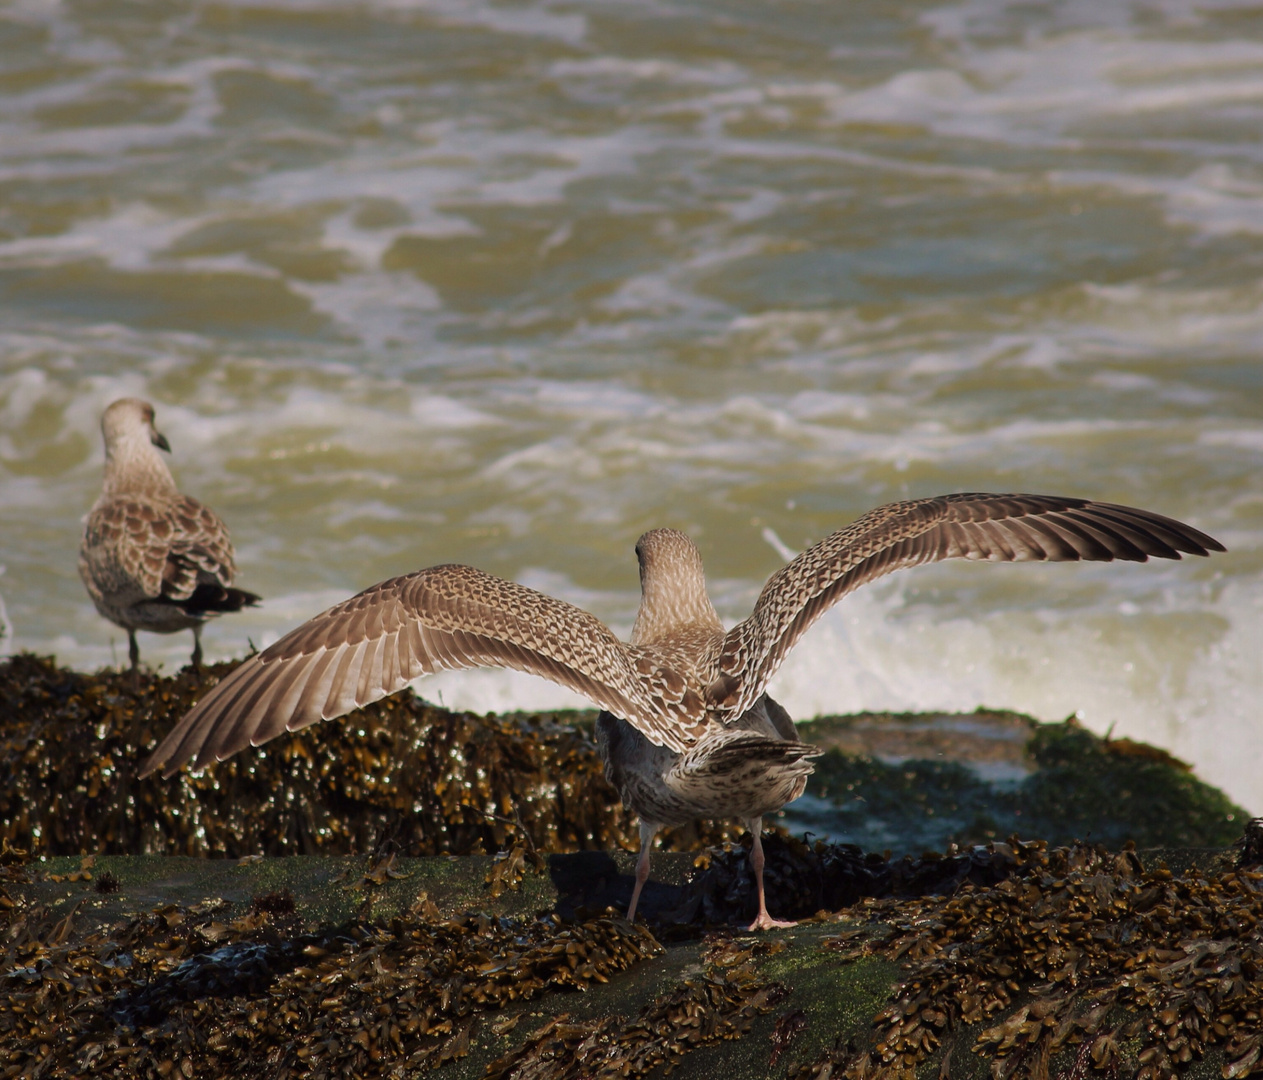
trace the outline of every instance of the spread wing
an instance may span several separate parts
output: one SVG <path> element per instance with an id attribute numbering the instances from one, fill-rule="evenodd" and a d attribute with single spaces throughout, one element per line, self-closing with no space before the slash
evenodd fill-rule
<path id="1" fill-rule="evenodd" d="M 1181 552 L 1203 556 L 1224 549 L 1218 541 L 1183 523 L 1137 508 L 1072 498 L 1020 494 L 1004 495 L 967 493 L 894 503 L 873 510 L 804 552 L 768 580 L 750 616 L 727 633 L 722 646 L 718 676 L 706 691 L 711 705 L 727 719 L 739 718 L 758 698 L 792 646 L 827 609 L 855 588 L 901 568 L 952 558 L 1001 562 L 1030 561 L 1145 561 L 1151 556 L 1179 560 Z"/>
<path id="2" fill-rule="evenodd" d="M 576 691 L 638 727 L 653 742 L 684 748 L 692 742 L 679 722 L 704 711 L 697 692 L 686 693 L 681 677 L 656 667 L 636 649 L 621 642 L 597 618 L 572 605 L 464 565 L 442 565 L 382 582 L 314 617 L 235 669 L 187 714 L 144 763 L 142 776 L 163 767 L 167 776 L 192 756 L 200 766 L 320 720 L 333 718 L 395 692 L 419 676 L 442 670 L 495 665 L 538 675 Z"/>

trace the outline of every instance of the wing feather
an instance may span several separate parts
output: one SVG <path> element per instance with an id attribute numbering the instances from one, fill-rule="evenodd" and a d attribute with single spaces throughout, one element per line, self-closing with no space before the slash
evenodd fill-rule
<path id="1" fill-rule="evenodd" d="M 1068 512 L 1062 525 L 1064 530 L 1073 530 L 1076 535 L 1090 538 L 1101 544 L 1106 553 L 1104 561 L 1115 559 L 1130 561 L 1145 561 L 1148 557 L 1148 545 L 1144 539 L 1132 531 L 1105 520 L 1091 520 L 1079 514 Z M 1178 553 L 1172 552 L 1168 557 L 1179 558 Z"/>
<path id="2" fill-rule="evenodd" d="M 348 656 L 341 686 L 336 688 L 337 696 L 333 703 L 339 716 L 364 703 L 359 692 L 360 680 L 366 657 L 368 642 L 363 639 L 347 646 Z M 287 726 L 293 723 L 289 720 Z M 301 661 L 302 657 L 295 658 Z"/>
<path id="3" fill-rule="evenodd" d="M 431 670 L 435 671 L 460 669 L 461 664 L 452 651 L 453 643 L 449 635 L 443 634 L 422 625 L 421 631 L 425 645 L 425 655 L 431 658 Z"/>
<path id="4" fill-rule="evenodd" d="M 288 669 L 278 671 L 276 677 L 260 685 L 248 708 L 243 708 L 240 720 L 234 729 L 248 732 L 248 740 L 256 746 L 266 740 L 268 730 L 275 730 L 276 724 L 274 718 L 285 713 L 287 698 L 291 713 L 294 703 L 293 699 L 301 696 L 302 686 L 301 676 L 305 674 L 304 666 L 309 670 L 315 666 L 314 661 L 306 665 L 291 665 Z"/>
<path id="5" fill-rule="evenodd" d="M 1107 560 L 1111 557 L 1109 548 L 1089 532 L 1074 528 L 1069 524 L 1032 516 L 1025 524 L 1032 546 L 1038 550 L 1037 560 L 1042 561 L 1096 561 Z"/>
<path id="6" fill-rule="evenodd" d="M 364 655 L 354 701 L 359 705 L 374 699 L 370 696 L 377 690 L 384 694 L 389 691 L 383 681 L 383 648 L 386 642 L 380 634 L 380 627 L 369 625 L 368 634 L 363 644 Z"/>
<path id="7" fill-rule="evenodd" d="M 295 703 L 294 715 L 325 715 L 325 707 L 336 675 L 339 651 L 326 649 L 314 654 L 309 674 L 302 681 L 302 693 Z M 284 729 L 282 718 L 279 713 L 266 730 L 259 733 L 263 738 L 271 738 L 281 734 Z"/>
<path id="8" fill-rule="evenodd" d="M 344 643 L 336 647 L 337 661 L 334 668 L 329 691 L 319 712 L 314 714 L 307 714 L 286 720 L 286 729 L 297 730 L 319 720 L 334 718 L 353 707 L 353 702 L 344 705 L 346 687 L 352 678 L 351 668 L 356 659 L 356 650 L 354 646 Z"/>
<path id="9" fill-rule="evenodd" d="M 445 669 L 498 665 L 538 675 L 573 689 L 630 721 L 655 743 L 683 751 L 692 740 L 676 719 L 654 705 L 652 682 L 636 671 L 636 650 L 620 642 L 598 619 L 574 606 L 466 566 L 446 565 L 382 582 L 313 618 L 237 668 L 199 702 L 166 737 L 143 766 L 142 776 L 161 768 L 169 775 L 191 756 L 200 766 L 321 719 L 331 719 L 399 690 L 419 675 Z"/>
<path id="10" fill-rule="evenodd" d="M 717 676 L 706 690 L 711 708 L 733 721 L 753 705 L 793 644 L 827 609 L 856 587 L 899 569 L 949 558 L 997 561 L 1144 561 L 1150 557 L 1179 559 L 1182 553 L 1201 555 L 1225 550 L 1218 541 L 1183 523 L 1137 508 L 1073 498 L 1021 494 L 1001 495 L 970 493 L 895 503 L 878 508 L 807 550 L 770 578 L 749 617 L 726 633 L 719 656 Z"/>
<path id="11" fill-rule="evenodd" d="M 252 741 L 254 733 L 253 725 L 259 720 L 256 708 L 268 695 L 274 681 L 255 678 L 244 682 L 234 695 L 233 712 L 227 716 L 225 725 L 221 729 L 208 732 L 207 747 L 211 748 L 219 746 L 226 742 L 248 744 Z"/>
<path id="12" fill-rule="evenodd" d="M 1125 507 L 1116 508 L 1105 504 L 1095 504 L 1092 521 L 1084 520 L 1085 516 L 1082 512 L 1071 512 L 1069 516 L 1089 527 L 1096 527 L 1110 531 L 1113 535 L 1125 538 L 1139 552 L 1135 561 L 1143 561 L 1146 556 L 1178 559 L 1181 551 L 1187 550 L 1182 544 L 1181 537 L 1165 528 L 1162 519 L 1147 521 L 1143 530 L 1137 527 L 1136 522 L 1128 518 Z"/>
<path id="13" fill-rule="evenodd" d="M 275 680 L 276 690 L 270 700 L 270 705 L 261 715 L 251 735 L 252 742 L 257 746 L 283 733 L 286 725 L 285 717 L 294 715 L 301 707 L 308 694 L 319 697 L 319 690 L 331 665 L 332 656 L 326 651 L 312 656 L 306 665 L 292 664 L 289 671 L 282 674 Z"/>

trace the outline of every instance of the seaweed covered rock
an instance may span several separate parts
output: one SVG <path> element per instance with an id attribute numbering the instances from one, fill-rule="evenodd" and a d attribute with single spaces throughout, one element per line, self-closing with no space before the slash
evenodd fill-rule
<path id="1" fill-rule="evenodd" d="M 137 767 L 154 745 L 233 663 L 206 669 L 200 678 L 188 668 L 169 678 L 146 676 L 138 693 L 132 691 L 129 676 L 106 671 L 91 676 L 58 667 L 49 659 L 19 654 L 0 665 L 0 842 L 41 855 L 140 853 L 230 856 L 365 852 L 387 843 L 404 856 L 498 851 L 522 839 L 538 853 L 637 846 L 637 826 L 608 783 L 590 735 L 592 713 L 486 717 L 433 707 L 405 692 L 367 707 L 346 719 L 287 735 L 200 772 L 136 779 Z M 664 846 L 698 847 L 737 834 L 734 823 L 698 823 L 664 834 Z"/>
<path id="2" fill-rule="evenodd" d="M 409 911 L 385 923 L 360 922 L 308 931 L 293 918 L 272 916 L 262 906 L 225 920 L 220 901 L 187 908 L 171 905 L 105 929 L 74 935 L 72 914 L 53 918 L 39 905 L 6 912 L 7 983 L 0 1019 L 0 1065 L 7 1076 L 32 1070 L 49 1077 L 111 1076 L 168 1077 L 174 1068 L 184 1076 L 380 1076 L 432 1067 L 467 1055 L 472 1029 L 484 1015 L 564 987 L 583 989 L 663 951 L 648 932 L 609 917 L 565 926 L 556 918 L 493 919 L 475 913 L 447 920 L 427 919 L 424 910 Z"/>
<path id="3" fill-rule="evenodd" d="M 1233 866 L 1226 853 L 1194 859 L 1178 874 L 1157 858 L 1147 866 L 1131 847 L 1118 852 L 1082 845 L 1052 849 L 1040 842 L 1011 845 L 1015 871 L 992 886 L 965 885 L 949 896 L 863 901 L 852 913 L 885 925 L 879 936 L 855 929 L 825 943 L 850 960 L 880 955 L 899 960 L 902 969 L 893 1002 L 877 1014 L 867 1039 L 836 1046 L 792 1074 L 797 1077 L 906 1078 L 922 1075 L 933 1062 L 940 1077 L 977 1071 L 961 1058 L 964 1049 L 991 1061 L 992 1077 L 1134 1077 L 1152 1080 L 1192 1073 L 1237 1078 L 1263 1073 L 1263 872 Z"/>
<path id="4" fill-rule="evenodd" d="M 1014 841 L 975 851 L 914 859 L 862 858 L 863 877 L 883 894 L 823 912 L 789 930 L 755 936 L 727 927 L 632 926 L 607 911 L 566 918 L 546 909 L 552 863 L 592 858 L 585 852 L 524 865 L 519 890 L 492 896 L 488 857 L 385 860 L 333 885 L 320 869 L 364 859 L 177 860 L 139 856 L 27 861 L 9 851 L 0 868 L 0 1075 L 217 1078 L 225 1075 L 382 1078 L 437 1073 L 458 1080 L 561 1080 L 672 1075 L 680 1080 L 770 1078 L 1073 1080 L 1260 1075 L 1263 1064 L 1263 872 L 1238 866 L 1234 851 L 1153 853 Z M 787 848 L 778 855 L 786 895 L 807 896 L 825 876 L 854 871 L 852 853 L 817 844 L 818 864 Z M 164 903 L 171 862 L 213 866 L 215 878 Z M 744 855 L 735 850 L 717 854 L 696 880 L 732 877 Z M 334 892 L 357 893 L 362 901 L 326 906 Z M 120 897 L 147 901 L 131 916 Z"/>
<path id="5" fill-rule="evenodd" d="M 288 735 L 199 773 L 137 780 L 135 770 L 153 745 L 230 665 L 216 666 L 200 679 L 187 669 L 170 678 L 146 677 L 135 694 L 127 677 L 108 671 L 89 676 L 59 668 L 50 661 L 25 654 L 0 663 L 0 841 L 41 854 L 138 853 L 221 855 L 365 852 L 387 842 L 401 855 L 494 852 L 526 839 L 537 853 L 637 847 L 636 825 L 607 783 L 591 738 L 592 712 L 478 716 L 429 706 L 408 694 L 396 695 L 343 719 Z M 788 828 L 901 854 L 984 843 L 1015 833 L 1065 844 L 1079 837 L 1115 845 L 1220 847 L 1235 840 L 1247 813 L 1163 751 L 1123 739 L 1102 739 L 1072 722 L 1045 725 L 1017 714 L 980 711 L 972 714 L 862 715 L 816 719 L 806 730 L 810 739 L 828 747 L 806 792 L 775 819 Z M 694 823 L 662 834 L 663 847 L 691 851 L 741 833 L 735 821 Z"/>

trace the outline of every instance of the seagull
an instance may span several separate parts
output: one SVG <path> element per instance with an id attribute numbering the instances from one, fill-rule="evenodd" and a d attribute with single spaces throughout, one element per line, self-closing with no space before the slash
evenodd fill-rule
<path id="1" fill-rule="evenodd" d="M 1219 542 L 1183 523 L 1144 510 L 1078 498 L 1017 494 L 952 494 L 882 505 L 797 556 L 768 579 L 750 616 L 726 632 L 709 598 L 700 552 L 683 532 L 661 528 L 642 535 L 636 545 L 642 596 L 629 642 L 623 643 L 599 620 L 576 606 L 464 565 L 440 565 L 381 582 L 309 620 L 239 666 L 188 712 L 142 765 L 142 777 L 162 768 L 168 778 L 190 757 L 197 768 L 322 719 L 332 719 L 404 688 L 415 678 L 441 670 L 495 665 L 541 676 L 585 695 L 602 709 L 596 733 L 608 776 L 640 820 L 641 848 L 628 918 L 632 920 L 649 871 L 650 846 L 659 827 L 701 816 L 738 816 L 753 835 L 750 859 L 758 894 L 758 913 L 749 930 L 791 925 L 769 916 L 763 882 L 762 816 L 801 795 L 818 749 L 802 742 L 787 712 L 766 694 L 766 686 L 796 641 L 829 607 L 857 587 L 898 569 L 950 558 L 1003 562 L 1145 560 L 1226 550 Z"/>
<path id="2" fill-rule="evenodd" d="M 260 597 L 231 585 L 237 572 L 227 527 L 212 510 L 179 491 L 159 450 L 170 452 L 168 440 L 155 429 L 153 405 L 134 397 L 115 400 L 104 412 L 101 423 L 106 453 L 103 490 L 88 515 L 79 553 L 78 571 L 99 613 L 128 632 L 133 688 L 138 686 L 139 653 L 136 630 L 169 634 L 191 628 L 195 637 L 191 665 L 199 671 L 202 658 L 200 631 L 207 618 L 257 604 Z"/>

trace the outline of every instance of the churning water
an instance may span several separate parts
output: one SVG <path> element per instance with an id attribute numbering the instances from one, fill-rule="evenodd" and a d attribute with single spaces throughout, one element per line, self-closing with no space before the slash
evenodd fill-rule
<path id="1" fill-rule="evenodd" d="M 675 525 L 698 539 L 723 617 L 738 620 L 782 558 L 883 501 L 958 489 L 1077 494 L 1140 505 L 1187 520 L 1228 544 L 1229 555 L 1174 563 L 1044 567 L 943 564 L 896 575 L 845 600 L 796 650 L 772 689 L 797 716 L 864 709 L 1011 707 L 1161 743 L 1255 811 L 1263 810 L 1263 363 L 1263 12 L 1237 3 L 917 2 L 340 0 L 12 1 L 0 10 L 0 495 L 7 646 L 49 652 L 80 668 L 126 660 L 125 635 L 96 616 L 74 570 L 81 520 L 100 487 L 99 412 L 125 393 L 154 400 L 182 487 L 216 508 L 234 531 L 243 586 L 266 595 L 266 606 L 208 630 L 209 656 L 237 655 L 374 580 L 441 561 L 462 561 L 555 592 L 628 630 L 638 594 L 632 544 L 644 528 Z M 423 682 L 425 696 L 483 708 L 551 706 L 574 700 L 540 680 L 476 671 Z M 190 635 L 141 638 L 145 659 L 172 668 L 188 658 Z"/>

